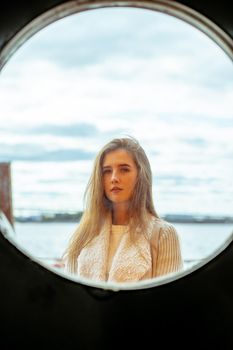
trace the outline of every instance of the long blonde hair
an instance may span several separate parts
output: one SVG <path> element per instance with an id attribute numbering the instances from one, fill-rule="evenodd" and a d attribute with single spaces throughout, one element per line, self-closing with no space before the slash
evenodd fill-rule
<path id="1" fill-rule="evenodd" d="M 107 143 L 98 153 L 94 162 L 93 171 L 87 185 L 84 196 L 85 202 L 85 208 L 78 227 L 73 234 L 71 238 L 68 246 L 63 256 L 67 263 L 68 270 L 73 273 L 77 270 L 77 258 L 83 247 L 91 241 L 99 233 L 105 222 L 112 213 L 112 207 L 111 202 L 105 197 L 102 176 L 102 166 L 105 155 L 114 150 L 123 149 L 130 153 L 134 160 L 138 171 L 137 180 L 129 209 L 129 215 L 130 219 L 129 224 L 130 239 L 135 240 L 138 232 L 145 232 L 148 225 L 148 214 L 153 216 L 159 218 L 154 207 L 152 195 L 152 174 L 150 164 L 145 152 L 136 139 L 132 137 L 127 137 L 123 138 L 116 138 Z"/>

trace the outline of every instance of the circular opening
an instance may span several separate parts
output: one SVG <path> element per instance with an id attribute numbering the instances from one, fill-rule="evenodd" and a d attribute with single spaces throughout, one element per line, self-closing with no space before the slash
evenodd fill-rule
<path id="1" fill-rule="evenodd" d="M 217 224 L 202 222 L 214 214 L 217 223 L 217 216 L 229 217 L 233 211 L 230 206 L 232 194 L 231 153 L 230 137 L 232 125 L 230 110 L 232 91 L 232 69 L 228 58 L 232 56 L 230 39 L 213 24 L 188 8 L 169 2 L 146 3 L 132 2 L 132 8 L 103 8 L 103 3 L 80 5 L 70 2 L 46 13 L 28 25 L 2 50 L 2 64 L 30 37 L 43 27 L 37 38 L 46 44 L 43 60 L 33 61 L 31 66 L 24 58 L 25 53 L 33 52 L 33 43 L 29 41 L 17 52 L 3 72 L 3 88 L 10 86 L 10 99 L 4 102 L 12 100 L 12 92 L 16 76 L 22 74 L 21 88 L 17 87 L 18 102 L 15 95 L 10 107 L 23 105 L 22 113 L 17 115 L 18 121 L 13 118 L 8 126 L 13 110 L 6 111 L 4 136 L 9 148 L 5 155 L 18 152 L 12 159 L 13 167 L 14 189 L 25 188 L 21 193 L 15 191 L 15 204 L 20 203 L 20 209 L 37 209 L 36 204 L 40 201 L 47 204 L 49 199 L 42 194 L 50 191 L 47 219 L 52 216 L 58 202 L 67 194 L 67 203 L 72 201 L 72 209 L 76 209 L 76 198 L 81 198 L 96 150 L 113 135 L 132 134 L 138 138 L 149 155 L 155 177 L 154 194 L 158 212 L 174 223 L 182 238 L 182 246 L 186 256 L 187 269 L 179 273 L 138 283 L 108 284 L 73 278 L 79 282 L 112 290 L 145 288 L 166 283 L 181 277 L 208 262 L 229 244 L 232 222 L 224 223 L 225 233 Z M 187 236 L 194 242 L 193 223 L 186 221 L 195 219 L 197 233 L 203 223 L 201 235 L 205 237 L 215 230 L 217 241 L 202 254 L 204 240 L 196 242 L 196 255 L 192 253 Z M 78 50 L 70 53 L 71 41 L 65 49 L 52 51 L 48 36 L 51 26 L 61 34 L 58 41 L 59 49 L 63 34 L 66 39 L 76 39 Z M 49 56 L 69 56 L 68 69 L 64 74 L 61 68 L 62 60 L 57 60 L 55 65 L 50 65 Z M 63 21 L 66 29 L 68 22 L 80 21 L 76 38 L 64 33 Z M 227 53 L 228 57 L 208 38 L 184 22 L 194 25 L 213 39 Z M 87 36 L 88 23 L 98 23 L 96 30 L 92 29 Z M 201 51 L 197 52 L 194 44 L 198 37 L 201 41 Z M 46 28 L 48 24 L 76 12 L 82 13 L 65 18 Z M 104 2 L 105 7 L 116 6 L 119 2 Z M 57 187 L 62 187 L 63 197 L 56 194 Z M 220 58 L 221 63 L 213 63 L 212 57 Z M 195 61 L 189 62 L 187 58 L 194 54 Z M 94 57 L 96 61 L 88 66 L 88 60 Z M 28 208 L 30 190 L 34 192 Z M 68 206 L 60 206 L 61 211 L 69 210 Z M 66 147 L 58 148 L 63 139 Z M 62 223 L 53 228 L 57 233 Z M 83 48 L 89 45 L 88 56 Z M 75 187 L 76 179 L 83 186 Z M 20 59 L 22 63 L 22 71 L 18 70 Z M 69 176 L 69 186 L 63 179 Z M 182 216 L 186 223 L 177 222 Z M 27 95 L 32 89 L 35 97 Z M 127 6 L 127 2 L 121 2 L 121 6 Z M 94 11 L 81 12 L 88 9 L 96 9 Z M 111 38 L 109 28 L 114 29 Z M 83 116 L 76 115 L 81 109 Z M 119 34 L 126 39 L 121 42 Z M 10 81 L 7 75 L 11 68 Z M 70 195 L 75 188 L 75 197 Z M 27 101 L 23 102 L 23 96 L 27 96 Z M 41 149 L 41 142 L 47 146 Z M 24 126 L 21 122 L 26 115 Z M 170 34 L 170 42 L 165 40 Z M 35 115 L 40 124 L 35 123 Z M 64 243 L 64 235 L 59 239 Z M 67 161 L 73 161 L 72 167 Z M 179 33 L 179 40 L 174 36 Z M 64 112 L 69 109 L 69 116 Z M 83 208 L 80 200 L 79 209 Z M 177 209 L 177 200 L 180 204 Z"/>

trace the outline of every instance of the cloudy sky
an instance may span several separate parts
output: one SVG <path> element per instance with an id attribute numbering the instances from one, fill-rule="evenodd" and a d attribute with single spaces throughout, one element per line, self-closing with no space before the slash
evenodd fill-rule
<path id="1" fill-rule="evenodd" d="M 232 112 L 233 90 L 233 66 L 228 56 L 207 36 L 192 26 L 168 15 L 147 10 L 128 8 L 105 8 L 76 14 L 62 19 L 48 26 L 32 37 L 18 50 L 1 72 L 0 81 L 1 126 L 0 131 L 0 161 L 12 161 L 13 200 L 15 211 L 21 214 L 28 210 L 81 210 L 84 189 L 91 171 L 93 160 L 99 148 L 114 137 L 131 135 L 137 138 L 147 153 L 150 160 L 154 176 L 154 194 L 155 204 L 159 213 L 187 213 L 232 215 L 233 211 L 233 119 Z"/>

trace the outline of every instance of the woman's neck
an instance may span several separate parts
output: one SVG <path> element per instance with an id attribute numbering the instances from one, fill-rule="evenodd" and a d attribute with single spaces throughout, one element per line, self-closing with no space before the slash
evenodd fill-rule
<path id="1" fill-rule="evenodd" d="M 112 223 L 115 225 L 127 225 L 129 221 L 129 207 L 128 203 L 119 203 L 114 205 L 112 213 Z"/>

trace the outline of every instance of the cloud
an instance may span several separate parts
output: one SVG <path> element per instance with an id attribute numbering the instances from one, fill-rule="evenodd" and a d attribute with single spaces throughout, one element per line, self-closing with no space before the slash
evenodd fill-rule
<path id="1" fill-rule="evenodd" d="M 12 145 L 6 144 L 0 144 L 0 161 L 4 162 L 15 161 L 49 161 L 58 162 L 82 160 L 88 160 L 94 158 L 94 153 L 90 152 L 80 149 L 70 149 L 72 148 L 64 149 L 64 148 L 53 150 L 46 150 L 43 146 L 32 144 L 16 144 Z"/>
<path id="2" fill-rule="evenodd" d="M 191 189 L 196 186 L 206 185 L 210 185 L 216 181 L 216 178 L 212 176 L 213 177 L 204 177 L 206 178 L 201 177 L 197 177 L 180 175 L 168 174 L 170 175 L 162 175 L 158 177 L 158 184 L 166 187 L 168 182 L 170 185 L 179 186 L 185 188 L 185 192 L 187 189 L 187 187 Z M 177 191 L 177 189 L 174 190 Z"/>
<path id="3" fill-rule="evenodd" d="M 75 124 L 67 124 L 63 125 L 51 124 L 45 124 L 37 127 L 25 128 L 21 129 L 20 132 L 23 133 L 30 134 L 32 133 L 38 135 L 44 134 L 58 136 L 72 137 L 76 137 L 80 136 L 85 138 L 91 136 L 91 137 L 95 137 L 99 134 L 99 130 L 98 129 L 94 124 L 84 123 L 79 123 Z"/>
<path id="4" fill-rule="evenodd" d="M 6 67 L 1 94 L 2 125 L 9 122 L 23 124 L 52 123 L 52 118 L 62 123 L 65 119 L 73 125 L 76 120 L 105 127 L 107 118 L 125 113 L 129 116 L 134 116 L 135 111 L 141 110 L 141 118 L 145 119 L 146 112 L 157 114 L 166 111 L 171 114 L 197 112 L 203 111 L 203 115 L 211 115 L 218 119 L 220 116 L 231 115 L 232 96 L 232 65 L 221 49 L 201 32 L 186 23 L 165 14 L 139 9 L 120 9 L 105 9 L 89 11 L 64 18 L 43 29 L 22 46 Z M 67 127 L 66 133 L 76 133 Z M 57 133 L 63 132 L 57 129 Z"/>
<path id="5" fill-rule="evenodd" d="M 188 144 L 192 145 L 196 147 L 201 147 L 201 148 L 209 146 L 208 145 L 208 143 L 206 139 L 199 137 L 194 137 L 196 138 L 191 137 L 189 138 L 182 138 L 184 139 L 180 140 Z"/>
<path id="6" fill-rule="evenodd" d="M 18 52 L 14 55 L 18 62 L 27 60 L 34 60 L 39 57 L 45 61 L 52 61 L 57 65 L 64 69 L 76 67 L 84 68 L 84 67 L 102 63 L 106 63 L 113 58 L 119 59 L 127 57 L 131 59 L 137 58 L 162 57 L 170 57 L 175 53 L 181 60 L 183 56 L 192 55 L 198 58 L 197 51 L 197 46 L 205 55 L 205 46 L 207 41 L 209 48 L 211 43 L 210 39 L 201 32 L 185 22 L 173 17 L 159 12 L 133 8 L 106 8 L 101 10 L 87 11 L 63 18 L 51 24 L 37 33 L 22 46 Z M 212 48 L 217 46 L 212 42 Z M 212 51 L 209 57 L 212 57 Z"/>
<path id="7" fill-rule="evenodd" d="M 16 187 L 15 196 L 24 188 L 33 192 L 48 194 L 48 198 L 41 203 L 48 203 L 51 187 L 57 185 L 56 191 L 66 193 L 67 197 L 60 201 L 52 201 L 51 205 L 70 206 L 72 201 L 75 207 L 80 192 L 74 193 L 74 182 L 78 175 L 77 187 L 84 183 L 90 168 L 81 163 L 91 163 L 96 151 L 106 142 L 120 134 L 130 134 L 138 138 L 150 156 L 153 171 L 163 195 L 165 208 L 170 202 L 171 209 L 180 207 L 180 198 L 189 201 L 192 209 L 203 208 L 202 193 L 213 192 L 216 188 L 221 190 L 218 201 L 226 194 L 232 195 L 232 121 L 233 79 L 232 64 L 222 50 L 204 34 L 188 24 L 163 13 L 133 8 L 106 8 L 100 10 L 88 11 L 64 18 L 52 24 L 35 35 L 19 49 L 4 68 L 1 78 L 0 94 L 1 102 L 0 161 L 16 161 L 15 168 Z M 28 205 L 23 193 L 20 202 Z M 37 201 L 32 198 L 31 205 L 37 205 Z M 228 211 L 233 209 L 229 200 Z M 187 210 L 184 203 L 182 210 Z"/>
<path id="8" fill-rule="evenodd" d="M 73 16 L 66 17 L 56 22 L 51 24 L 36 34 L 23 45 L 19 52 L 16 53 L 17 61 L 23 58 L 22 52 L 31 60 L 40 56 L 45 60 L 54 61 L 59 66 L 69 68 L 77 65 L 81 67 L 102 62 L 110 57 L 114 57 L 124 55 L 131 57 L 137 56 L 144 57 L 150 55 L 153 51 L 157 51 L 157 40 L 163 43 L 163 32 L 159 30 L 161 22 L 167 21 L 166 16 L 160 13 L 136 9 L 118 9 L 104 9 L 79 13 Z M 154 45 L 150 45 L 152 37 L 154 41 Z M 174 33 L 169 40 L 174 39 Z M 141 45 L 146 40 L 146 45 Z"/>

